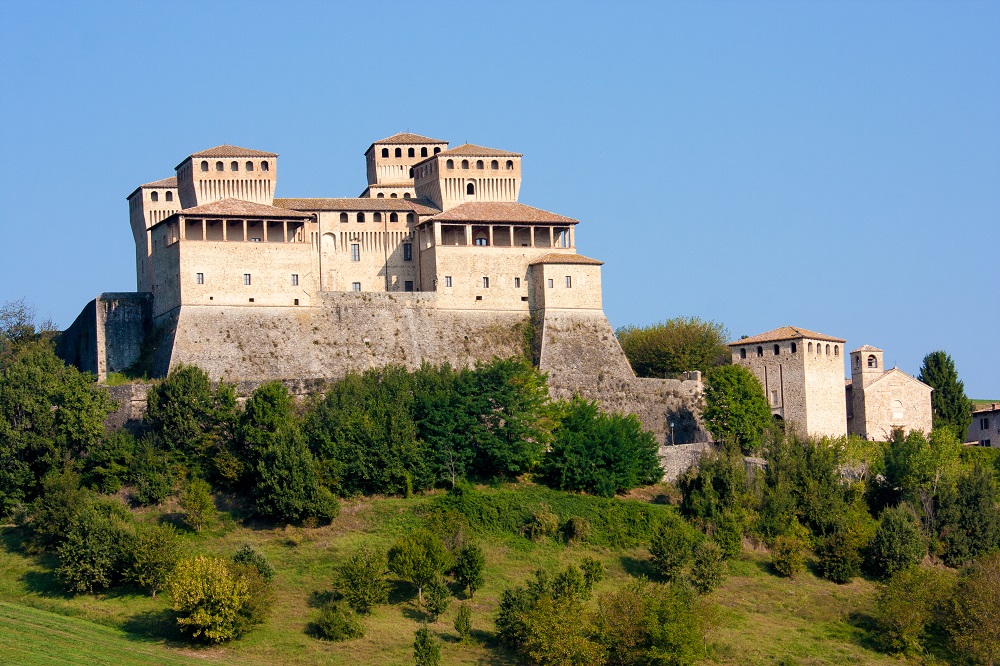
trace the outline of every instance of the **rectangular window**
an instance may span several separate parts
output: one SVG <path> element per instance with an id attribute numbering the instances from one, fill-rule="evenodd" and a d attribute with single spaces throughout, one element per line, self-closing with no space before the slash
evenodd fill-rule
<path id="1" fill-rule="evenodd" d="M 292 274 L 291 277 L 291 285 L 294 286 L 298 286 L 299 284 L 299 275 L 297 274 Z"/>
<path id="2" fill-rule="evenodd" d="M 489 288 L 489 277 L 484 276 L 482 279 L 482 284 L 483 288 Z"/>
<path id="3" fill-rule="evenodd" d="M 404 261 L 412 261 L 412 243 L 403 243 L 403 257 Z"/>
<path id="4" fill-rule="evenodd" d="M 572 288 L 572 281 L 571 276 L 566 276 L 565 279 L 565 284 L 566 288 Z"/>
<path id="5" fill-rule="evenodd" d="M 353 282 L 352 285 L 352 290 L 356 292 L 360 292 L 361 290 L 361 283 L 359 282 Z"/>
<path id="6" fill-rule="evenodd" d="M 778 405 L 779 394 L 777 390 L 772 390 L 771 393 L 771 403 L 774 407 Z"/>
<path id="7" fill-rule="evenodd" d="M 981 418 L 981 421 L 980 426 L 982 430 L 988 430 L 989 426 L 989 421 L 988 417 L 983 417 L 985 418 Z"/>
<path id="8" fill-rule="evenodd" d="M 515 277 L 514 280 L 514 284 L 515 288 L 520 288 L 521 286 L 521 280 L 519 277 Z"/>
<path id="9" fill-rule="evenodd" d="M 547 283 L 548 288 L 552 288 L 554 287 L 554 283 L 553 279 L 549 279 L 548 278 Z"/>
<path id="10" fill-rule="evenodd" d="M 243 284 L 246 285 L 251 285 L 251 274 L 244 274 L 243 277 Z"/>
<path id="11" fill-rule="evenodd" d="M 444 287 L 452 287 L 452 277 L 450 276 L 445 276 L 444 279 L 445 283 Z"/>
<path id="12" fill-rule="evenodd" d="M 404 282 L 404 291 L 409 292 L 413 292 L 414 290 L 414 282 L 409 280 Z"/>
<path id="13" fill-rule="evenodd" d="M 204 284 L 204 274 L 199 272 L 200 273 L 196 273 L 196 284 L 200 285 Z"/>
<path id="14" fill-rule="evenodd" d="M 351 244 L 351 259 L 356 262 L 360 260 L 360 244 L 356 243 Z"/>

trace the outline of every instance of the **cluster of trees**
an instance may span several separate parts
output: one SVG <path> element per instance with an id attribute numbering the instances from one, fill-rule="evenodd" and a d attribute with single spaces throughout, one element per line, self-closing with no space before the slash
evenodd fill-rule
<path id="1" fill-rule="evenodd" d="M 728 332 L 722 324 L 711 321 L 703 321 L 696 317 L 687 318 L 679 317 L 645 327 L 630 325 L 615 330 L 617 337 L 635 373 L 640 377 L 673 378 L 687 371 L 699 371 L 706 372 L 713 367 L 730 363 L 731 354 L 727 346 Z"/>

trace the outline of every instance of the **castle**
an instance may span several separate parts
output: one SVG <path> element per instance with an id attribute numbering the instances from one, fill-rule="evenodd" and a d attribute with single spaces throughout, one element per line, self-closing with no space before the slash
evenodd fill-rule
<path id="1" fill-rule="evenodd" d="M 529 353 L 548 376 L 551 395 L 562 398 L 574 394 L 601 400 L 606 409 L 634 412 L 663 439 L 669 419 L 677 442 L 705 439 L 697 420 L 700 377 L 688 381 L 636 379 L 603 312 L 601 297 L 601 262 L 576 252 L 577 220 L 519 203 L 522 154 L 469 144 L 449 148 L 448 142 L 412 134 L 397 134 L 372 143 L 365 153 L 367 185 L 358 198 L 276 198 L 278 154 L 226 145 L 190 154 L 175 167 L 175 176 L 138 186 L 127 198 L 136 254 L 137 292 L 103 294 L 88 305 L 59 341 L 60 355 L 101 378 L 141 362 L 152 376 L 161 376 L 180 363 L 196 363 L 213 377 L 233 381 L 336 379 L 349 372 L 395 363 L 414 368 L 425 362 L 464 365 L 493 357 Z"/>

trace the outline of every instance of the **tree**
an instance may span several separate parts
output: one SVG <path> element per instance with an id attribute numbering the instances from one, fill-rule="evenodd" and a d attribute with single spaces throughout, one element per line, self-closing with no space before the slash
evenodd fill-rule
<path id="1" fill-rule="evenodd" d="M 785 535 L 780 535 L 775 538 L 771 547 L 772 565 L 777 573 L 782 576 L 793 577 L 804 569 L 804 549 L 802 541 L 797 537 Z"/>
<path id="2" fill-rule="evenodd" d="M 1000 662 L 1000 553 L 994 553 L 978 560 L 961 577 L 952 601 L 950 631 L 952 642 L 960 652 L 974 660 L 992 666 Z"/>
<path id="3" fill-rule="evenodd" d="M 971 401 L 965 395 L 963 382 L 959 380 L 954 361 L 946 352 L 938 350 L 930 353 L 924 357 L 918 379 L 934 389 L 931 395 L 933 427 L 950 426 L 954 428 L 957 436 L 964 438 L 972 421 Z"/>
<path id="4" fill-rule="evenodd" d="M 454 627 L 459 636 L 459 640 L 463 642 L 467 641 L 471 634 L 471 608 L 466 604 L 460 604 L 455 620 Z"/>
<path id="5" fill-rule="evenodd" d="M 199 556 L 181 560 L 167 581 L 167 587 L 174 610 L 178 613 L 177 622 L 183 632 L 210 642 L 221 642 L 235 638 L 248 630 L 254 620 L 263 620 L 258 613 L 254 613 L 254 590 L 253 579 L 246 575 L 247 569 L 232 565 L 223 558 Z"/>
<path id="6" fill-rule="evenodd" d="M 339 588 L 345 600 L 357 613 L 368 615 L 373 607 L 388 602 L 389 584 L 387 580 L 387 559 L 382 553 L 366 547 L 352 555 L 339 566 L 337 579 Z"/>
<path id="7" fill-rule="evenodd" d="M 57 550 L 60 564 L 56 572 L 69 591 L 77 593 L 92 592 L 96 589 L 107 588 L 120 579 L 126 567 L 127 558 L 132 552 L 131 545 L 134 539 L 134 525 L 131 515 L 123 505 L 113 500 L 93 500 L 75 516 Z"/>
<path id="8" fill-rule="evenodd" d="M 711 321 L 703 321 L 696 317 L 679 317 L 645 327 L 628 325 L 616 330 L 616 334 L 635 373 L 641 377 L 675 377 L 686 371 L 707 371 L 712 368 L 729 362 L 730 352 L 726 345 L 728 333 L 722 324 Z"/>
<path id="9" fill-rule="evenodd" d="M 233 561 L 235 564 L 253 567 L 259 574 L 262 578 L 264 582 L 269 583 L 273 580 L 274 574 L 274 568 L 263 554 L 258 551 L 250 544 L 245 544 L 233 555 Z"/>
<path id="10" fill-rule="evenodd" d="M 323 607 L 317 620 L 312 627 L 314 635 L 320 639 L 332 641 L 343 641 L 363 637 L 366 631 L 363 624 L 348 605 L 342 602 L 333 602 Z"/>
<path id="11" fill-rule="evenodd" d="M 175 529 L 170 525 L 152 525 L 138 524 L 136 528 L 136 534 L 129 565 L 125 575 L 127 579 L 150 590 L 151 596 L 155 597 L 158 591 L 163 588 L 180 555 L 180 543 Z"/>
<path id="12" fill-rule="evenodd" d="M 396 541 L 388 553 L 388 564 L 390 570 L 401 578 L 411 583 L 417 590 L 419 604 L 424 605 L 423 588 L 450 566 L 450 556 L 440 538 L 427 530 L 422 530 Z"/>
<path id="13" fill-rule="evenodd" d="M 211 494 L 211 488 L 205 480 L 195 478 L 188 483 L 181 492 L 179 503 L 186 523 L 197 532 L 201 531 L 210 521 L 215 511 L 214 503 Z"/>
<path id="14" fill-rule="evenodd" d="M 873 539 L 868 547 L 866 561 L 869 568 L 880 578 L 889 578 L 896 572 L 916 564 L 926 551 L 915 512 L 907 503 L 897 507 L 888 508 L 883 511 L 880 522 Z"/>
<path id="15" fill-rule="evenodd" d="M 704 419 L 715 439 L 738 446 L 745 453 L 759 449 L 763 442 L 764 433 L 772 426 L 772 419 L 766 396 L 760 383 L 749 370 L 741 366 L 730 365 L 713 368 L 705 376 L 704 396 L 705 400 Z"/>
<path id="16" fill-rule="evenodd" d="M 877 629 L 877 640 L 883 650 L 893 653 L 919 653 L 923 651 L 922 639 L 930 625 L 939 622 L 952 590 L 953 583 L 945 572 L 939 569 L 925 569 L 915 565 L 898 570 L 883 584 L 879 586 L 874 605 L 873 616 Z"/>
<path id="17" fill-rule="evenodd" d="M 705 541 L 695 546 L 691 575 L 691 583 L 700 594 L 707 594 L 718 588 L 724 582 L 726 571 L 726 564 L 720 547 L 712 541 Z"/>
<path id="18" fill-rule="evenodd" d="M 485 554 L 481 547 L 475 544 L 468 544 L 461 549 L 457 555 L 453 572 L 456 581 L 464 588 L 468 588 L 470 599 L 474 596 L 476 590 L 480 588 L 484 582 Z"/>
<path id="19" fill-rule="evenodd" d="M 955 566 L 1000 547 L 1000 509 L 997 505 L 997 488 L 992 471 L 977 465 L 958 478 L 954 487 L 947 485 L 941 486 L 935 499 L 936 511 L 936 524 L 939 536 L 944 548 L 943 558 L 947 564 Z"/>
<path id="20" fill-rule="evenodd" d="M 436 622 L 439 616 L 444 613 L 450 603 L 450 591 L 444 581 L 439 577 L 435 577 L 426 585 L 426 598 L 425 608 L 429 617 L 432 622 Z"/>
<path id="21" fill-rule="evenodd" d="M 415 632 L 414 643 L 414 662 L 416 666 L 438 666 L 441 660 L 440 645 L 439 641 L 434 637 L 426 627 L 422 627 Z"/>
<path id="22" fill-rule="evenodd" d="M 693 529 L 677 516 L 671 516 L 671 518 L 659 524 L 654 530 L 649 549 L 653 568 L 663 577 L 668 580 L 675 580 L 692 557 L 696 539 Z"/>
<path id="23" fill-rule="evenodd" d="M 856 547 L 845 530 L 838 530 L 821 541 L 817 549 L 819 567 L 821 575 L 828 580 L 840 584 L 849 583 L 855 576 L 859 575 L 861 559 Z"/>

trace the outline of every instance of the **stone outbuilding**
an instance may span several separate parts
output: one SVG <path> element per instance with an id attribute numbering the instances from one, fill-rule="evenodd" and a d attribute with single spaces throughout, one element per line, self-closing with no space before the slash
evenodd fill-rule
<path id="1" fill-rule="evenodd" d="M 973 411 L 973 418 L 966 437 L 966 441 L 982 446 L 1000 447 L 1000 403 L 994 402 L 987 407 L 981 407 Z"/>

